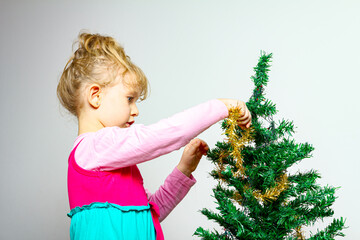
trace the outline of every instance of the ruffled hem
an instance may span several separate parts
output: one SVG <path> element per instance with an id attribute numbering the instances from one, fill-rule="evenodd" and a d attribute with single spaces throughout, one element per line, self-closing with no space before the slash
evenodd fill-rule
<path id="1" fill-rule="evenodd" d="M 88 205 L 85 205 L 81 207 L 76 207 L 72 209 L 71 209 L 70 213 L 67 214 L 67 216 L 71 218 L 77 213 L 87 210 L 95 209 L 96 208 L 114 208 L 124 212 L 135 211 L 141 211 L 150 209 L 150 205 L 149 204 L 144 206 L 123 206 L 107 202 L 103 203 L 99 202 L 95 202 Z"/>

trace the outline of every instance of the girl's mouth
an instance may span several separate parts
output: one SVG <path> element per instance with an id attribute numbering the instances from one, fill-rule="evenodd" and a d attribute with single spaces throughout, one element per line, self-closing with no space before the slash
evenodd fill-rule
<path id="1" fill-rule="evenodd" d="M 128 122 L 126 123 L 126 127 L 130 127 L 134 122 L 133 120 L 132 122 Z"/>

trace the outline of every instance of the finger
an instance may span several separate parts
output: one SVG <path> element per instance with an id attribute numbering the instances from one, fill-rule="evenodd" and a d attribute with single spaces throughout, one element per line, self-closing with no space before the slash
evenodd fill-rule
<path id="1" fill-rule="evenodd" d="M 196 138 L 195 138 L 191 140 L 190 143 L 192 145 L 199 145 L 201 141 L 200 139 Z"/>
<path id="2" fill-rule="evenodd" d="M 208 146 L 206 142 L 203 140 L 198 138 L 196 139 L 199 143 L 198 147 L 201 148 L 206 148 L 204 147 Z"/>
<path id="3" fill-rule="evenodd" d="M 201 156 L 206 155 L 206 154 L 209 149 L 208 144 L 204 141 L 200 139 L 194 139 L 191 141 L 191 145 L 188 150 L 190 154 L 196 155 L 197 157 L 201 158 Z"/>
<path id="4" fill-rule="evenodd" d="M 209 146 L 208 145 L 205 141 L 201 140 L 200 150 L 203 155 L 206 155 L 208 150 L 209 150 Z"/>
<path id="5" fill-rule="evenodd" d="M 251 119 L 249 118 L 246 119 L 242 121 L 239 121 L 238 126 L 246 126 L 250 121 L 251 123 Z"/>
<path id="6" fill-rule="evenodd" d="M 189 152 L 194 153 L 196 151 L 197 147 L 196 145 L 198 144 L 195 142 L 198 142 L 194 140 L 196 139 L 192 139 L 185 147 L 184 152 Z"/>
<path id="7" fill-rule="evenodd" d="M 245 118 L 243 117 L 249 114 L 249 110 L 245 107 L 246 108 L 241 109 L 241 117 L 239 118 Z"/>
<path id="8" fill-rule="evenodd" d="M 248 118 L 250 117 L 248 116 L 251 116 L 250 112 L 247 108 L 246 110 L 243 115 L 243 116 L 240 117 L 239 120 L 242 121 Z"/>
<path id="9" fill-rule="evenodd" d="M 247 120 L 247 118 L 248 120 L 250 116 L 251 115 L 247 114 L 237 120 L 240 122 L 243 122 Z"/>
<path id="10" fill-rule="evenodd" d="M 251 113 L 248 111 L 244 117 L 240 118 L 239 119 L 240 123 L 241 122 L 240 124 L 246 125 L 249 121 L 250 123 L 252 118 L 251 115 Z"/>
<path id="11" fill-rule="evenodd" d="M 197 138 L 193 139 L 192 139 L 189 144 L 188 144 L 191 149 L 193 152 L 197 150 L 201 145 L 201 140 Z"/>
<path id="12" fill-rule="evenodd" d="M 252 124 L 251 123 L 250 119 L 249 119 L 246 121 L 241 122 L 238 126 L 242 129 L 245 130 L 246 128 L 250 128 L 248 127 Z"/>
<path id="13" fill-rule="evenodd" d="M 251 120 L 249 119 L 248 121 L 244 122 L 243 122 L 242 126 L 245 128 L 249 128 L 251 124 Z"/>
<path id="14" fill-rule="evenodd" d="M 248 118 L 243 121 L 242 120 L 242 125 L 245 125 L 249 123 L 250 121 L 251 123 L 251 117 Z"/>
<path id="15" fill-rule="evenodd" d="M 203 140 L 202 139 L 198 139 L 200 142 L 202 146 L 208 146 L 208 144 Z"/>

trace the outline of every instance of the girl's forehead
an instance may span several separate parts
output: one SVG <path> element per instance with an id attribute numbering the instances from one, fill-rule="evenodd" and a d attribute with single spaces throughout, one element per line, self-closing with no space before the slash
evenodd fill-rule
<path id="1" fill-rule="evenodd" d="M 117 83 L 121 83 L 125 86 L 136 86 L 138 81 L 135 75 L 129 72 L 124 72 L 126 73 L 118 73 L 115 79 L 116 84 Z"/>
<path id="2" fill-rule="evenodd" d="M 125 82 L 122 81 L 118 83 L 118 84 L 120 88 L 123 93 L 135 96 L 139 96 L 141 91 L 140 90 L 137 86 L 130 83 L 131 84 L 129 84 Z"/>
<path id="3" fill-rule="evenodd" d="M 127 94 L 129 94 L 133 96 L 139 96 L 140 94 L 140 92 L 139 91 L 135 89 L 127 88 Z"/>
<path id="4" fill-rule="evenodd" d="M 124 71 L 126 72 L 118 72 L 115 78 L 116 85 L 120 85 L 121 87 L 121 91 L 134 97 L 140 98 L 146 90 L 146 85 L 144 89 L 144 84 L 142 80 L 138 75 L 134 73 L 129 71 Z"/>
<path id="5" fill-rule="evenodd" d="M 126 73 L 125 73 L 123 77 L 120 81 L 123 85 L 129 92 L 136 93 L 140 93 L 141 91 L 141 87 L 139 83 L 139 80 L 135 74 L 128 72 Z"/>

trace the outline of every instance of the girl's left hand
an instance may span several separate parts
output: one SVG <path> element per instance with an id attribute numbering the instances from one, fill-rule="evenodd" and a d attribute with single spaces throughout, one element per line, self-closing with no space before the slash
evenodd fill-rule
<path id="1" fill-rule="evenodd" d="M 179 163 L 177 167 L 179 170 L 187 176 L 190 177 L 191 173 L 196 169 L 202 156 L 206 154 L 209 149 L 209 148 L 206 142 L 200 139 L 196 138 L 196 139 L 191 140 L 189 144 L 185 147 L 183 154 Z"/>

